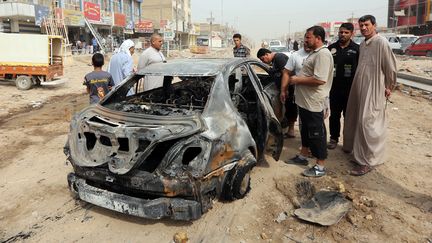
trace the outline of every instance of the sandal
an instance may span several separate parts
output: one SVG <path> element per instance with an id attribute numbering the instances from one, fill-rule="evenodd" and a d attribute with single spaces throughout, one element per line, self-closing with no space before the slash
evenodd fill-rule
<path id="1" fill-rule="evenodd" d="M 373 170 L 373 168 L 367 165 L 357 165 L 354 169 L 350 171 L 350 175 L 357 176 L 361 176 L 366 174 Z"/>

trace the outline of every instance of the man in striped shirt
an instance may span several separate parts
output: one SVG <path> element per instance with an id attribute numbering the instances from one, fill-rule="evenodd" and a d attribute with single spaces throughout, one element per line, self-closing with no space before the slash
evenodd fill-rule
<path id="1" fill-rule="evenodd" d="M 237 33 L 233 35 L 233 39 L 235 46 L 233 49 L 233 53 L 234 57 L 242 57 L 242 58 L 251 56 L 250 55 L 250 49 L 242 44 L 241 41 L 241 35 L 238 33 Z"/>

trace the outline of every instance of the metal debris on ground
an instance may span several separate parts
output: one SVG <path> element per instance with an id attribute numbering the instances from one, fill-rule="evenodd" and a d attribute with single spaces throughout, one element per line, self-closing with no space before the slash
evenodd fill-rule
<path id="1" fill-rule="evenodd" d="M 286 220 L 288 216 L 286 212 L 281 212 L 275 220 L 275 222 L 280 223 L 281 223 L 281 222 Z"/>
<path id="2" fill-rule="evenodd" d="M 342 217 L 351 209 L 351 202 L 344 197 L 341 193 L 333 191 L 319 191 L 313 196 L 311 200 L 302 205 L 302 207 L 294 211 L 294 214 L 299 218 L 306 221 L 319 224 L 325 226 L 333 225 L 339 222 Z"/>

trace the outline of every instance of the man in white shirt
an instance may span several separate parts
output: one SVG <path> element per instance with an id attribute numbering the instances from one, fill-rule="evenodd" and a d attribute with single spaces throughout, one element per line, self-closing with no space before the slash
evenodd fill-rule
<path id="1" fill-rule="evenodd" d="M 285 136 L 288 138 L 292 138 L 295 137 L 294 132 L 294 125 L 297 119 L 298 114 L 297 109 L 297 105 L 295 104 L 294 97 L 295 88 L 294 85 L 288 85 L 289 76 L 291 76 L 299 74 L 305 60 L 312 50 L 305 45 L 304 44 L 304 48 L 297 51 L 292 54 L 285 66 L 282 72 L 281 90 L 280 97 L 281 102 L 285 105 L 285 117 L 288 123 L 288 130 Z"/>
<path id="2" fill-rule="evenodd" d="M 139 59 L 138 66 L 138 71 L 145 67 L 150 65 L 156 63 L 166 62 L 166 60 L 162 52 L 161 53 L 161 49 L 163 42 L 163 38 L 158 34 L 153 34 L 150 39 L 151 46 L 144 51 L 141 55 Z M 144 91 L 145 91 L 161 87 L 163 86 L 163 76 L 146 76 L 144 80 Z"/>
<path id="3" fill-rule="evenodd" d="M 318 177 L 326 175 L 324 165 L 327 154 L 326 131 L 324 123 L 324 111 L 326 104 L 326 98 L 329 94 L 333 79 L 333 57 L 329 50 L 324 46 L 325 36 L 325 30 L 320 26 L 313 26 L 307 30 L 305 37 L 305 42 L 308 47 L 313 50 L 304 61 L 303 66 L 299 73 L 295 76 L 291 76 L 288 83 L 296 85 L 295 94 L 295 101 L 299 109 L 299 116 L 302 123 L 301 134 L 302 149 L 298 155 L 290 160 L 296 163 L 303 164 L 308 164 L 306 157 L 310 150 L 312 154 L 316 159 L 316 165 L 304 171 L 302 175 L 310 177 Z"/>

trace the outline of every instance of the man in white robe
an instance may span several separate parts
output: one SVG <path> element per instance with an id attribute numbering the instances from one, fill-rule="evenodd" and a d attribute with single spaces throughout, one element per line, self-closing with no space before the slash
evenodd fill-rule
<path id="1" fill-rule="evenodd" d="M 376 32 L 376 21 L 374 16 L 370 15 L 365 15 L 359 19 L 359 24 L 361 32 L 365 39 L 360 45 L 360 55 L 358 65 L 349 96 L 344 127 L 344 133 L 343 150 L 348 153 L 352 152 L 356 166 L 351 172 L 351 175 L 359 176 L 370 172 L 374 166 L 384 163 L 385 146 L 387 131 L 386 116 L 385 112 L 387 100 L 396 82 L 396 76 L 397 72 L 396 63 L 396 59 L 389 45 L 387 40 Z"/>

